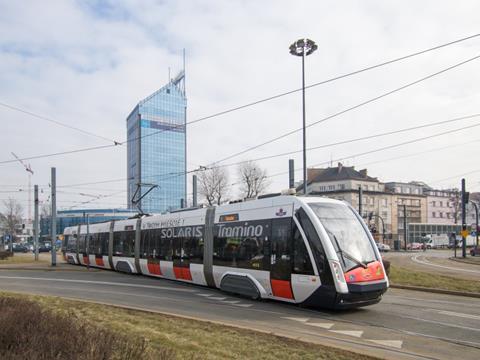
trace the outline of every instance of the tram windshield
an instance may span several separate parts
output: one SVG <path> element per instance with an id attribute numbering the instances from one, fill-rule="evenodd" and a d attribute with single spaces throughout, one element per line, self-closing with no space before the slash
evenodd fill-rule
<path id="1" fill-rule="evenodd" d="M 372 262 L 377 260 L 372 245 L 364 228 L 354 213 L 352 209 L 342 204 L 316 203 L 309 203 L 309 205 L 321 222 L 329 236 L 336 250 L 341 256 L 345 270 L 348 271 L 359 266 L 366 267 L 368 263 Z"/>

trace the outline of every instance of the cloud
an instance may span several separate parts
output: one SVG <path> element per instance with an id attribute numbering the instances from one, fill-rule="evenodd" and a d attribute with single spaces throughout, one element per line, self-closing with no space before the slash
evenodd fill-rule
<path id="1" fill-rule="evenodd" d="M 288 45 L 299 37 L 309 36 L 319 44 L 318 51 L 306 59 L 306 83 L 315 82 L 478 32 L 476 14 L 480 9 L 478 2 L 352 1 L 348 2 L 232 1 L 76 1 L 22 2 L 0 1 L 0 100 L 110 138 L 122 140 L 126 137 L 125 119 L 136 103 L 165 84 L 168 79 L 168 67 L 174 73 L 182 68 L 182 48 L 186 48 L 188 116 L 191 120 L 301 86 L 300 60 L 288 54 Z M 476 61 L 377 102 L 308 129 L 308 145 L 313 146 L 354 137 L 446 119 L 478 112 L 480 75 Z M 301 94 L 294 94 L 188 127 L 188 168 L 209 163 L 301 126 Z M 396 64 L 311 89 L 307 93 L 307 119 L 309 123 L 478 54 L 480 38 Z M 0 160 L 11 159 L 10 151 L 26 156 L 100 145 L 105 142 L 1 107 Z M 35 173 L 34 182 L 47 186 L 51 166 L 57 166 L 59 184 L 73 184 L 126 177 L 126 148 L 118 147 L 94 152 L 31 161 Z M 415 159 L 403 159 L 372 164 L 368 173 L 383 180 L 435 180 L 473 168 L 471 159 L 479 155 L 478 146 L 471 142 L 466 147 L 426 154 Z M 314 164 L 423 135 L 412 134 L 314 151 L 308 154 L 308 164 Z M 354 165 L 394 157 L 408 152 L 425 150 L 453 142 L 474 140 L 478 135 L 474 130 L 348 161 Z M 239 160 L 301 149 L 301 135 L 295 135 L 240 156 Z M 19 164 L 1 165 L 0 185 L 26 184 L 26 176 Z M 287 170 L 288 161 L 287 157 L 259 162 L 272 174 Z M 122 182 L 91 186 L 106 194 L 105 187 L 117 190 L 127 186 Z M 288 178 L 275 177 L 270 190 L 285 188 Z M 61 201 L 78 201 L 82 196 L 63 194 Z M 120 194 L 107 202 L 126 203 L 126 194 Z M 471 185 L 478 186 L 478 177 L 474 174 L 466 178 Z M 301 167 L 301 153 L 294 157 L 297 167 Z M 453 179 L 438 186 L 457 185 Z M 235 178 L 236 170 L 231 168 L 231 178 Z"/>

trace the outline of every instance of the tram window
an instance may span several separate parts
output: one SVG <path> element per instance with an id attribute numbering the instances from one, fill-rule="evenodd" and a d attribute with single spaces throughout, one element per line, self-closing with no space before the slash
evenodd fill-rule
<path id="1" fill-rule="evenodd" d="M 182 244 L 184 252 L 184 257 L 188 259 L 192 263 L 199 263 L 199 264 L 203 263 L 203 238 L 193 237 L 185 238 L 182 240 Z"/>
<path id="2" fill-rule="evenodd" d="M 268 264 L 269 260 L 264 251 L 264 242 L 268 239 L 269 231 L 269 221 L 253 221 L 249 222 L 240 222 L 216 225 L 214 233 L 214 244 L 213 265 L 257 269 L 257 270 L 268 269 Z"/>
<path id="3" fill-rule="evenodd" d="M 120 231 L 114 233 L 113 252 L 113 256 L 119 256 L 134 257 L 134 251 L 135 231 L 133 230 L 131 231 Z"/>
<path id="4" fill-rule="evenodd" d="M 302 207 L 297 213 L 297 217 L 305 233 L 310 245 L 315 258 L 320 275 L 324 272 L 329 270 L 329 267 L 326 258 L 324 250 L 319 237 L 311 221 L 306 213 Z"/>
<path id="5" fill-rule="evenodd" d="M 78 250 L 79 248 L 79 253 L 86 253 L 86 243 L 85 241 L 86 235 L 80 235 L 79 238 L 79 245 Z"/>
<path id="6" fill-rule="evenodd" d="M 160 254 L 159 255 L 162 260 L 172 261 L 173 252 L 172 239 L 172 238 L 162 238 L 159 247 Z"/>
<path id="7" fill-rule="evenodd" d="M 95 254 L 105 256 L 109 255 L 108 254 L 108 249 L 109 233 L 99 233 L 98 235 L 98 239 L 97 246 Z"/>
<path id="8" fill-rule="evenodd" d="M 67 251 L 72 252 L 76 252 L 77 250 L 77 235 L 75 234 L 73 235 L 69 235 L 67 241 L 66 247 Z"/>
<path id="9" fill-rule="evenodd" d="M 96 233 L 91 233 L 87 236 L 88 238 L 88 253 L 91 254 L 95 254 L 96 252 L 97 245 L 98 241 L 98 234 Z"/>
<path id="10" fill-rule="evenodd" d="M 310 275 L 314 274 L 312 265 L 309 254 L 305 245 L 304 240 L 299 230 L 295 224 L 294 229 L 293 236 L 294 240 L 293 259 L 293 273 L 299 274 Z"/>
<path id="11" fill-rule="evenodd" d="M 272 252 L 274 256 L 274 264 L 271 269 L 272 274 L 272 278 L 288 280 L 290 277 L 292 264 L 291 259 L 292 236 L 291 219 L 278 219 L 272 220 L 272 236 L 271 240 L 272 248 Z"/>

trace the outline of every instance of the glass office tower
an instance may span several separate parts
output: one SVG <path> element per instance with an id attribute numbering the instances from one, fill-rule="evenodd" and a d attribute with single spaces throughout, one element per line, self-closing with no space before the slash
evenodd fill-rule
<path id="1" fill-rule="evenodd" d="M 179 75 L 162 88 L 138 103 L 127 118 L 127 166 L 128 188 L 128 203 L 130 208 L 140 207 L 144 213 L 158 213 L 180 208 L 182 200 L 186 200 L 186 100 L 183 71 Z M 137 200 L 144 195 L 137 206 L 132 201 L 132 197 Z M 153 184 L 158 186 L 147 194 Z"/>

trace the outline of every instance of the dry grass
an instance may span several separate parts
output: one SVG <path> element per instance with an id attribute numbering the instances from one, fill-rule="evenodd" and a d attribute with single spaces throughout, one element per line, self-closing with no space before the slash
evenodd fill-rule
<path id="1" fill-rule="evenodd" d="M 76 318 L 71 314 L 63 314 L 47 310 L 37 302 L 16 297 L 0 297 L 0 355 L 1 359 L 27 359 L 31 360 L 50 359 L 92 360 L 103 359 L 119 359 L 134 360 L 150 356 L 146 351 L 146 341 L 142 338 L 124 336 L 107 329 L 96 326 L 91 322 Z"/>
<path id="2" fill-rule="evenodd" d="M 134 338 L 146 338 L 153 358 L 160 360 L 162 355 L 178 359 L 275 359 L 372 359 L 372 357 L 362 355 L 324 346 L 306 343 L 257 332 L 239 329 L 205 322 L 186 319 L 177 317 L 119 308 L 90 303 L 69 300 L 53 297 L 3 294 L 3 296 L 25 297 L 40 304 L 45 308 L 52 309 L 61 314 L 72 314 L 79 319 L 95 320 L 96 324 L 119 334 L 127 335 Z"/>
<path id="3" fill-rule="evenodd" d="M 39 260 L 35 261 L 33 253 L 14 253 L 13 256 L 10 256 L 0 260 L 0 265 L 19 264 L 44 264 L 49 262 L 50 257 L 50 253 L 48 253 L 48 257 L 47 258 L 46 254 L 39 254 Z"/>
<path id="4" fill-rule="evenodd" d="M 390 270 L 389 278 L 392 284 L 401 285 L 422 286 L 420 287 L 435 288 L 457 291 L 465 291 L 469 292 L 480 293 L 480 282 L 478 281 L 465 280 L 452 277 L 419 271 L 414 271 L 393 265 L 391 265 Z"/>

